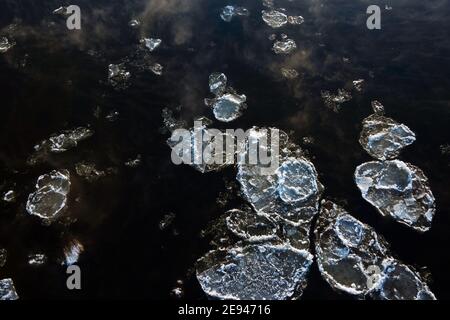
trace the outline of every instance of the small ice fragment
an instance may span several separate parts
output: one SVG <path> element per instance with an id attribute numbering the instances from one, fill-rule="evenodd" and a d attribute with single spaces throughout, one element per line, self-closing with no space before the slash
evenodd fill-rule
<path id="1" fill-rule="evenodd" d="M 261 244 L 260 245 L 236 246 L 225 251 L 212 251 L 208 253 L 198 261 L 197 278 L 204 292 L 209 296 L 220 299 L 243 300 L 285 300 L 301 296 L 303 288 L 306 284 L 306 277 L 314 258 L 308 251 L 296 249 L 286 244 L 279 245 Z"/>
<path id="2" fill-rule="evenodd" d="M 213 112 L 217 120 L 224 122 L 229 122 L 234 120 L 241 116 L 242 110 L 246 108 L 245 102 L 247 97 L 244 95 L 239 95 L 231 93 L 227 93 L 219 97 L 214 101 L 213 106 Z"/>
<path id="3" fill-rule="evenodd" d="M 135 28 L 139 27 L 141 23 L 139 20 L 134 19 L 132 20 L 128 23 L 130 27 Z"/>
<path id="4" fill-rule="evenodd" d="M 38 179 L 36 185 L 36 191 L 29 195 L 26 205 L 26 209 L 29 214 L 36 216 L 47 222 L 51 222 L 59 216 L 63 212 L 66 207 L 67 201 L 67 196 L 70 190 L 70 174 L 68 170 L 54 170 L 48 174 L 41 175 Z"/>
<path id="5" fill-rule="evenodd" d="M 105 117 L 105 119 L 109 121 L 110 122 L 114 122 L 119 118 L 120 114 L 119 112 L 115 110 L 111 110 Z"/>
<path id="6" fill-rule="evenodd" d="M 373 157 L 379 160 L 383 160 L 392 159 L 398 157 L 402 149 L 415 142 L 416 138 L 415 135 L 406 125 L 398 123 L 392 119 L 376 114 L 374 114 L 363 120 L 363 128 L 361 132 L 359 142 L 364 149 Z"/>
<path id="7" fill-rule="evenodd" d="M 227 83 L 227 78 L 225 74 L 221 73 L 212 73 L 209 77 L 209 88 L 211 93 L 217 96 L 223 94 L 225 91 Z"/>
<path id="8" fill-rule="evenodd" d="M 100 178 L 106 176 L 106 172 L 96 169 L 95 164 L 86 162 L 80 162 L 75 165 L 76 174 L 85 179 L 89 182 L 93 182 L 98 180 Z"/>
<path id="9" fill-rule="evenodd" d="M 274 6 L 274 0 L 262 0 L 263 7 L 264 6 L 269 8 L 273 8 Z"/>
<path id="10" fill-rule="evenodd" d="M 175 215 L 174 213 L 169 213 L 168 215 L 167 213 L 159 223 L 159 229 L 162 230 L 166 229 L 174 220 L 176 216 Z"/>
<path id="11" fill-rule="evenodd" d="M 361 298 L 370 297 L 376 299 L 399 300 L 408 300 L 435 299 L 434 295 L 429 289 L 426 283 L 419 274 L 393 257 L 389 251 L 387 242 L 370 227 L 353 217 L 345 210 L 332 202 L 323 200 L 321 205 L 321 209 L 315 230 L 315 242 L 317 263 L 323 278 L 335 289 Z"/>
<path id="12" fill-rule="evenodd" d="M 178 286 L 172 289 L 170 294 L 175 298 L 180 299 L 184 296 L 184 292 L 182 288 Z"/>
<path id="13" fill-rule="evenodd" d="M 290 79 L 291 80 L 296 78 L 300 75 L 299 74 L 295 69 L 285 68 L 283 68 L 285 67 L 281 68 L 281 73 L 286 79 Z"/>
<path id="14" fill-rule="evenodd" d="M 285 39 L 287 40 L 279 41 L 275 41 L 273 45 L 273 51 L 277 54 L 288 54 L 295 50 L 297 47 L 297 46 L 294 40 L 290 39 Z"/>
<path id="15" fill-rule="evenodd" d="M 0 300 L 15 300 L 19 299 L 19 297 L 14 286 L 13 280 L 11 278 L 8 278 L 0 280 Z"/>
<path id="16" fill-rule="evenodd" d="M 158 63 L 155 63 L 153 64 L 149 67 L 151 71 L 155 74 L 159 76 L 162 75 L 163 71 L 163 67 L 162 65 Z"/>
<path id="17" fill-rule="evenodd" d="M 9 190 L 3 194 L 2 199 L 4 201 L 10 203 L 15 201 L 16 199 L 16 192 L 13 190 Z"/>
<path id="18" fill-rule="evenodd" d="M 248 16 L 249 14 L 248 10 L 246 8 L 240 7 L 233 7 L 235 6 L 228 5 L 223 8 L 220 14 L 220 16 L 223 21 L 230 22 L 234 16 Z"/>
<path id="19" fill-rule="evenodd" d="M 0 248 L 0 268 L 4 267 L 5 263 L 6 265 L 7 259 L 7 250 L 2 248 Z"/>
<path id="20" fill-rule="evenodd" d="M 35 253 L 37 254 L 32 254 L 28 255 L 28 264 L 34 266 L 39 266 L 44 265 L 47 261 L 47 257 L 45 254 L 39 253 Z"/>
<path id="21" fill-rule="evenodd" d="M 150 52 L 154 51 L 157 47 L 159 47 L 162 42 L 162 40 L 161 39 L 151 38 L 142 38 L 140 42 L 147 48 L 148 48 Z"/>
<path id="22" fill-rule="evenodd" d="M 16 44 L 11 42 L 5 37 L 0 37 L 0 53 L 5 53 L 15 45 Z"/>
<path id="23" fill-rule="evenodd" d="M 84 247 L 78 240 L 74 239 L 72 240 L 71 240 L 70 244 L 64 248 L 64 259 L 63 264 L 68 265 L 66 266 L 72 265 L 77 263 L 79 259 L 79 257 L 84 250 Z"/>
<path id="24" fill-rule="evenodd" d="M 442 155 L 450 155 L 450 144 L 444 144 L 440 146 L 440 150 Z"/>
<path id="25" fill-rule="evenodd" d="M 304 18 L 301 16 L 288 16 L 288 23 L 294 25 L 299 25 L 303 23 L 304 22 Z"/>
<path id="26" fill-rule="evenodd" d="M 399 222 L 421 232 L 429 230 L 435 211 L 435 199 L 429 187 L 428 179 L 420 169 L 410 164 L 397 160 L 379 162 L 379 161 L 366 162 L 356 168 L 354 176 L 357 185 L 361 192 L 363 198 L 375 207 L 380 214 L 384 216 L 390 216 Z"/>
<path id="27" fill-rule="evenodd" d="M 141 164 L 142 160 L 142 157 L 139 153 L 136 157 L 136 158 L 128 160 L 129 161 L 125 162 L 125 166 L 132 168 L 136 168 L 137 167 Z"/>
<path id="28" fill-rule="evenodd" d="M 361 92 L 363 89 L 364 81 L 365 83 L 364 79 L 357 79 L 359 80 L 355 80 L 351 83 L 353 83 L 353 87 L 354 87 L 356 91 Z"/>
<path id="29" fill-rule="evenodd" d="M 118 89 L 125 88 L 128 86 L 128 81 L 131 77 L 131 73 L 125 69 L 124 64 L 110 64 L 108 67 L 108 79 L 112 86 L 118 88 Z"/>
<path id="30" fill-rule="evenodd" d="M 326 106 L 336 112 L 340 111 L 341 104 L 345 102 L 350 101 L 352 97 L 350 93 L 344 89 L 338 89 L 337 93 L 333 94 L 329 91 L 325 90 L 320 92 Z"/>
<path id="31" fill-rule="evenodd" d="M 288 23 L 288 16 L 282 12 L 275 10 L 265 11 L 267 10 L 262 10 L 262 18 L 264 22 L 268 25 L 273 28 L 279 28 L 283 26 Z"/>
<path id="32" fill-rule="evenodd" d="M 70 16 L 70 12 L 69 14 L 67 8 L 68 7 L 62 6 L 58 8 L 53 11 L 53 14 L 63 16 L 65 17 Z"/>
<path id="33" fill-rule="evenodd" d="M 268 38 L 269 40 L 274 41 L 276 38 L 277 37 L 276 34 L 271 34 Z"/>
<path id="34" fill-rule="evenodd" d="M 392 6 L 389 6 L 387 3 L 385 6 L 385 10 L 389 10 L 388 11 L 392 10 Z"/>
<path id="35" fill-rule="evenodd" d="M 371 106 L 374 113 L 377 114 L 381 115 L 384 114 L 385 108 L 384 110 L 384 106 L 380 103 L 382 102 L 375 100 L 371 102 Z"/>

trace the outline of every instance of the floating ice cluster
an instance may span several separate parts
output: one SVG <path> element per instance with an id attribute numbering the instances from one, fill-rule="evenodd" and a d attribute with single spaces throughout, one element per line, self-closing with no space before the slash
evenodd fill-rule
<path id="1" fill-rule="evenodd" d="M 321 209 L 315 232 L 315 245 L 317 262 L 322 276 L 334 289 L 363 298 L 369 296 L 375 299 L 398 300 L 415 300 L 436 299 L 420 274 L 412 268 L 393 258 L 384 239 L 375 232 L 372 228 L 356 219 L 342 208 L 330 201 L 323 200 L 321 205 Z"/>

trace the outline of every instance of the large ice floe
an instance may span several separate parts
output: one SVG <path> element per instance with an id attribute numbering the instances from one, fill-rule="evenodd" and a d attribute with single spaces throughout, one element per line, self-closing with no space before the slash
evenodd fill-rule
<path id="1" fill-rule="evenodd" d="M 216 96 L 212 99 L 205 99 L 205 104 L 213 109 L 213 112 L 216 119 L 223 122 L 230 122 L 240 117 L 243 111 L 247 108 L 245 95 L 240 95 L 232 88 L 227 86 L 227 77 L 222 73 L 212 73 L 209 78 L 209 84 L 210 92 Z"/>
<path id="2" fill-rule="evenodd" d="M 315 236 L 316 259 L 322 276 L 335 290 L 342 291 L 360 298 L 370 297 L 374 299 L 399 300 L 415 300 L 436 299 L 421 275 L 412 268 L 393 258 L 385 240 L 375 232 L 372 228 L 353 217 L 344 209 L 330 201 L 323 200 L 321 206 L 321 211 L 316 225 Z"/>
<path id="3" fill-rule="evenodd" d="M 398 123 L 392 119 L 378 114 L 374 114 L 363 120 L 363 129 L 362 129 L 359 141 L 362 147 L 373 157 L 379 160 L 393 159 L 399 156 L 401 150 L 405 147 L 411 144 L 416 140 L 415 135 L 406 125 Z"/>
<path id="4" fill-rule="evenodd" d="M 248 16 L 249 12 L 246 8 L 242 7 L 238 7 L 230 5 L 226 5 L 222 10 L 220 14 L 220 16 L 223 21 L 230 22 L 233 18 L 235 16 Z"/>
<path id="5" fill-rule="evenodd" d="M 253 244 L 242 246 L 238 245 L 226 250 L 216 250 L 208 253 L 198 261 L 197 272 L 197 278 L 203 290 L 208 296 L 221 299 L 248 300 L 279 300 L 292 299 L 299 295 L 306 281 L 306 275 L 313 260 L 313 256 L 307 250 L 300 250 L 286 244 L 277 245 L 267 244 Z"/>
<path id="6" fill-rule="evenodd" d="M 52 172 L 40 176 L 37 181 L 36 186 L 36 191 L 30 194 L 26 205 L 26 209 L 29 214 L 36 216 L 48 223 L 50 223 L 60 216 L 62 212 L 66 209 L 68 194 L 70 190 L 70 174 L 68 170 L 53 170 Z"/>
<path id="7" fill-rule="evenodd" d="M 0 280 L 0 300 L 15 300 L 19 299 L 19 297 L 14 286 L 13 280 L 9 278 L 4 279 Z"/>
<path id="8" fill-rule="evenodd" d="M 88 128 L 84 127 L 78 127 L 73 129 L 64 131 L 60 133 L 52 135 L 47 139 L 34 146 L 35 151 L 28 160 L 28 164 L 32 165 L 36 164 L 44 160 L 51 153 L 62 153 L 76 147 L 78 143 L 90 137 L 94 134 L 94 131 Z"/>
<path id="9" fill-rule="evenodd" d="M 426 231 L 431 227 L 431 223 L 435 212 L 435 199 L 429 187 L 428 180 L 424 173 L 418 168 L 408 163 L 398 160 L 390 161 L 374 161 L 364 163 L 357 167 L 354 175 L 355 181 L 362 194 L 363 198 L 370 203 L 384 216 L 390 216 L 399 222 L 411 227 L 419 231 Z"/>

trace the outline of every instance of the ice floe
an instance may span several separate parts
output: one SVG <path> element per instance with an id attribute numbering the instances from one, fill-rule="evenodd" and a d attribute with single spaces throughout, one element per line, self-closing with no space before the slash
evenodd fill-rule
<path id="1" fill-rule="evenodd" d="M 303 287 L 306 283 L 306 278 L 309 268 L 314 258 L 308 251 L 295 249 L 289 245 L 254 244 L 245 246 L 236 246 L 223 251 L 217 250 L 208 253 L 198 261 L 197 272 L 197 278 L 204 292 L 211 297 L 222 299 L 245 300 L 283 300 L 295 298 L 301 295 Z"/>
<path id="2" fill-rule="evenodd" d="M 68 170 L 53 170 L 52 172 L 40 176 L 37 181 L 36 186 L 36 191 L 30 194 L 26 205 L 26 209 L 29 214 L 36 216 L 49 223 L 58 217 L 64 210 L 67 204 L 67 197 L 70 190 L 70 174 Z"/>
<path id="3" fill-rule="evenodd" d="M 413 143 L 416 139 L 415 135 L 406 125 L 397 123 L 397 122 L 390 118 L 376 114 L 374 114 L 363 120 L 363 128 L 361 132 L 359 141 L 362 147 L 373 157 L 380 160 L 392 159 L 398 157 L 403 148 Z"/>
<path id="4" fill-rule="evenodd" d="M 355 181 L 364 199 L 370 203 L 384 216 L 390 216 L 399 222 L 420 231 L 426 231 L 431 227 L 431 223 L 435 212 L 435 199 L 429 187 L 428 179 L 420 169 L 408 163 L 398 160 L 390 161 L 374 161 L 364 163 L 357 167 L 354 175 Z"/>
<path id="5" fill-rule="evenodd" d="M 120 64 L 110 64 L 108 67 L 108 80 L 110 84 L 114 87 L 118 89 L 124 89 L 128 87 L 129 83 L 128 83 L 131 76 L 131 73 L 125 69 L 125 65 L 122 63 Z"/>
<path id="6" fill-rule="evenodd" d="M 282 27 L 287 24 L 299 25 L 303 23 L 305 19 L 301 16 L 289 16 L 281 9 L 277 10 L 273 9 L 271 10 L 262 10 L 262 18 L 264 22 L 268 25 L 273 28 L 278 28 Z"/>

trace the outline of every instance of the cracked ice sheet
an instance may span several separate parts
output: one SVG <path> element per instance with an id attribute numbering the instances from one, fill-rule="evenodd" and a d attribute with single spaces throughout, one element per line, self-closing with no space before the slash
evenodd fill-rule
<path id="1" fill-rule="evenodd" d="M 435 199 L 429 187 L 428 180 L 424 173 L 418 168 L 408 163 L 397 160 L 380 162 L 378 161 L 367 162 L 357 167 L 354 175 L 355 181 L 364 199 L 374 206 L 382 216 L 389 215 L 397 221 L 419 231 L 423 232 L 429 230 L 435 211 Z"/>
<path id="2" fill-rule="evenodd" d="M 197 278 L 204 292 L 209 296 L 221 299 L 244 300 L 285 300 L 299 297 L 302 293 L 302 289 L 306 284 L 306 277 L 313 260 L 313 256 L 308 251 L 296 249 L 287 244 L 281 245 L 262 244 L 258 245 L 236 246 L 225 251 L 217 250 L 208 253 L 198 261 L 197 272 Z"/>
<path id="3" fill-rule="evenodd" d="M 379 160 L 383 160 L 392 159 L 398 157 L 403 148 L 413 143 L 416 139 L 415 135 L 406 125 L 397 123 L 393 119 L 376 114 L 374 114 L 363 120 L 363 128 L 361 132 L 359 142 L 364 149 L 373 157 Z"/>
<path id="4" fill-rule="evenodd" d="M 38 179 L 36 185 L 36 191 L 30 194 L 26 205 L 26 209 L 29 214 L 34 215 L 50 223 L 60 215 L 65 210 L 67 202 L 67 196 L 70 190 L 70 174 L 68 170 L 55 170 L 47 174 L 41 175 Z"/>
<path id="5" fill-rule="evenodd" d="M 321 210 L 315 231 L 315 242 L 317 263 L 322 276 L 334 289 L 363 298 L 370 296 L 375 299 L 400 300 L 436 299 L 420 275 L 410 267 L 392 257 L 386 241 L 369 226 L 361 222 L 350 215 L 342 208 L 330 201 L 323 200 L 321 206 Z"/>
<path id="6" fill-rule="evenodd" d="M 9 278 L 5 279 L 0 280 L 0 300 L 15 300 L 19 299 L 19 297 L 14 286 L 13 280 Z"/>

